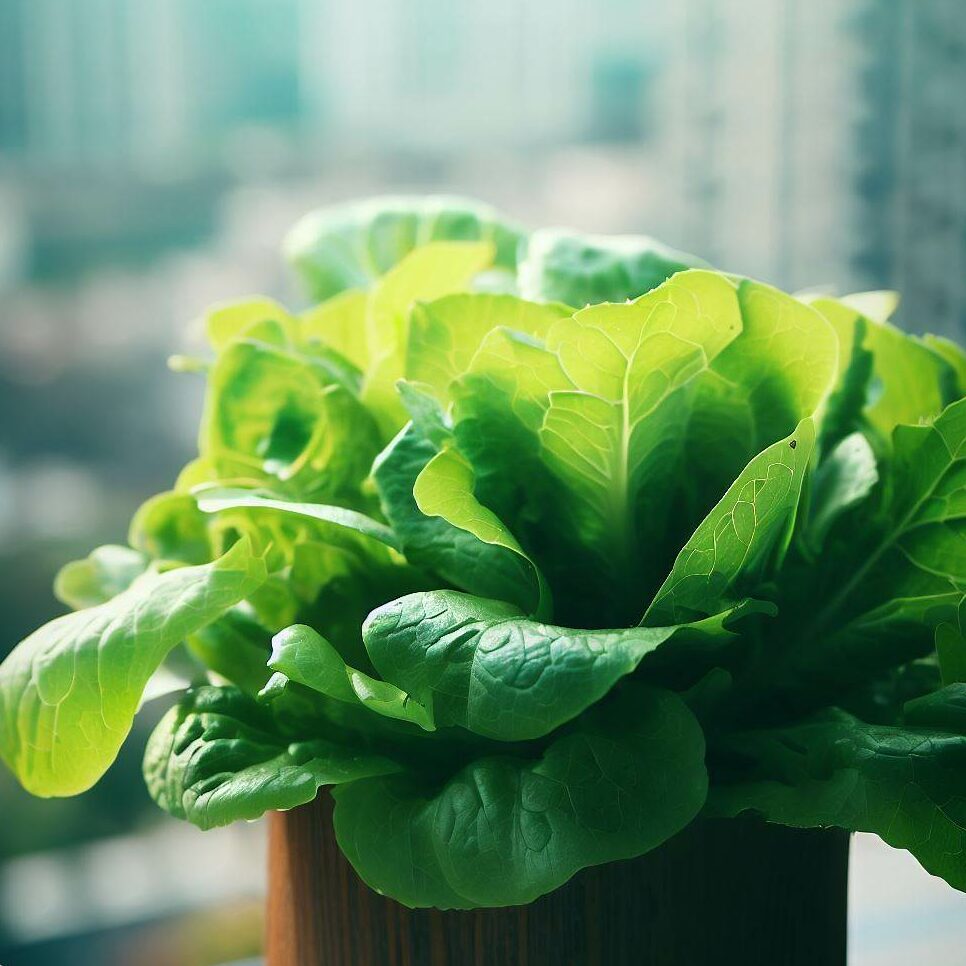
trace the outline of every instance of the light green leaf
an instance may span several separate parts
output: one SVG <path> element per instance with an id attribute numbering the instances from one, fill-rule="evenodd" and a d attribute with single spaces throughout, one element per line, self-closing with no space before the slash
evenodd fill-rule
<path id="1" fill-rule="evenodd" d="M 185 492 L 171 491 L 151 497 L 136 512 L 130 525 L 128 540 L 132 547 L 155 560 L 175 561 L 188 564 L 199 564 L 209 562 L 214 555 L 214 547 L 205 516 L 199 509 L 193 496 Z"/>
<path id="2" fill-rule="evenodd" d="M 724 496 L 700 525 L 678 556 L 670 573 L 644 616 L 648 625 L 680 623 L 723 611 L 758 586 L 779 565 L 798 512 L 802 487 L 815 441 L 813 422 L 806 418 L 791 436 L 774 444 L 753 459 Z"/>
<path id="3" fill-rule="evenodd" d="M 365 376 L 362 398 L 375 415 L 386 438 L 395 434 L 405 422 L 405 414 L 395 388 L 397 381 L 406 375 L 405 370 L 410 314 L 415 302 L 436 299 L 468 288 L 473 278 L 493 262 L 494 250 L 489 243 L 435 242 L 414 250 L 385 275 L 373 291 L 367 307 L 367 335 L 371 362 Z"/>
<path id="4" fill-rule="evenodd" d="M 236 689 L 204 687 L 187 692 L 180 702 L 167 713 L 151 736 L 145 755 L 144 772 L 148 789 L 157 804 L 174 816 L 208 829 L 240 820 L 254 820 L 271 810 L 285 810 L 313 801 L 321 787 L 398 771 L 397 764 L 372 753 L 339 745 L 325 739 L 294 735 L 267 709 Z"/>
<path id="5" fill-rule="evenodd" d="M 274 636 L 268 666 L 290 680 L 340 701 L 359 705 L 384 716 L 415 724 L 427 731 L 434 730 L 433 708 L 423 704 L 391 683 L 379 680 L 348 665 L 330 642 L 306 625 L 293 625 Z"/>
<path id="6" fill-rule="evenodd" d="M 226 510 L 247 509 L 275 511 L 309 518 L 323 523 L 353 531 L 378 541 L 394 549 L 399 550 L 398 540 L 389 527 L 357 511 L 338 506 L 313 503 L 298 503 L 272 497 L 256 491 L 227 487 L 200 488 L 195 494 L 199 509 L 206 513 L 218 513 Z"/>
<path id="7" fill-rule="evenodd" d="M 893 435 L 889 485 L 878 513 L 871 519 L 866 515 L 843 518 L 842 525 L 833 531 L 838 574 L 848 574 L 813 612 L 814 627 L 825 635 L 834 628 L 836 636 L 849 633 L 851 621 L 898 600 L 962 594 L 966 583 L 966 554 L 963 549 L 966 538 L 966 399 L 948 407 L 932 425 L 897 427 Z"/>
<path id="8" fill-rule="evenodd" d="M 881 480 L 868 497 L 840 514 L 827 531 L 819 564 L 800 561 L 779 579 L 780 638 L 788 640 L 781 657 L 767 669 L 768 690 L 773 695 L 794 693 L 807 699 L 808 708 L 841 698 L 852 688 L 866 688 L 908 662 L 935 657 L 937 627 L 954 621 L 966 591 L 966 407 L 966 400 L 950 405 L 931 425 L 896 427 L 887 459 L 879 464 Z"/>
<path id="9" fill-rule="evenodd" d="M 148 568 L 148 560 L 143 553 L 124 546 L 106 545 L 93 550 L 86 559 L 69 562 L 57 573 L 54 584 L 54 592 L 59 600 L 76 610 L 104 603 L 123 591 Z"/>
<path id="10" fill-rule="evenodd" d="M 668 505 L 679 486 L 676 476 L 699 376 L 741 329 L 734 287 L 718 275 L 699 271 L 683 273 L 632 304 L 595 306 L 553 324 L 544 344 L 499 328 L 488 335 L 465 376 L 455 384 L 454 424 L 457 443 L 476 471 L 478 498 L 505 522 L 527 550 L 529 537 L 544 548 L 538 563 L 550 577 L 556 602 L 563 607 L 588 599 L 600 601 L 595 621 L 630 622 L 638 620 L 647 586 L 659 580 L 660 548 L 671 517 Z M 568 613 L 568 619 L 579 623 L 583 613 Z"/>
<path id="11" fill-rule="evenodd" d="M 502 550 L 516 555 L 522 560 L 531 577 L 525 586 L 514 588 L 513 601 L 521 601 L 528 611 L 546 618 L 552 608 L 549 589 L 541 572 L 498 517 L 478 501 L 474 494 L 474 475 L 471 465 L 455 450 L 445 449 L 430 460 L 421 471 L 414 484 L 413 495 L 419 510 L 428 517 L 438 517 L 455 527 L 472 535 L 498 553 Z M 493 556 L 484 550 L 479 557 Z"/>
<path id="12" fill-rule="evenodd" d="M 845 438 L 856 432 L 868 429 L 865 411 L 870 401 L 875 358 L 872 352 L 865 346 L 866 332 L 868 324 L 864 318 L 855 318 L 837 311 L 824 314 L 835 332 L 839 343 L 839 369 L 834 389 L 829 398 L 820 422 L 819 453 L 822 458 Z"/>
<path id="13" fill-rule="evenodd" d="M 114 759 L 131 726 L 144 688 L 171 648 L 253 592 L 266 577 L 265 565 L 245 540 L 211 564 L 145 574 L 110 602 L 58 618 L 33 633 L 16 647 L 0 666 L 0 754 L 28 790 L 40 796 L 63 796 L 83 792 L 98 780 Z"/>
<path id="14" fill-rule="evenodd" d="M 322 502 L 340 502 L 340 497 L 356 492 L 380 446 L 375 424 L 365 409 L 322 358 L 243 339 L 232 343 L 219 357 L 211 372 L 200 439 L 201 455 L 215 471 L 217 479 L 226 482 L 246 481 L 266 484 L 290 497 Z"/>
<path id="15" fill-rule="evenodd" d="M 684 703 L 672 693 L 636 687 L 594 711 L 532 759 L 507 756 L 477 759 L 438 787 L 410 776 L 369 779 L 342 785 L 334 790 L 336 835 L 342 849 L 365 883 L 410 907 L 469 908 L 528 903 L 563 884 L 582 867 L 638 856 L 662 843 L 690 822 L 704 803 L 707 788 L 702 731 Z"/>
<path id="16" fill-rule="evenodd" d="M 452 428 L 451 423 L 439 400 L 433 393 L 432 387 L 426 384 L 409 380 L 401 380 L 396 384 L 400 399 L 410 418 L 415 431 L 439 449 L 452 441 Z"/>
<path id="17" fill-rule="evenodd" d="M 207 337 L 213 349 L 218 353 L 232 342 L 241 338 L 254 338 L 283 346 L 295 338 L 297 330 L 296 320 L 278 303 L 268 298 L 256 297 L 217 305 L 208 311 L 204 320 Z"/>
<path id="18" fill-rule="evenodd" d="M 833 328 L 821 314 L 813 308 L 769 286 L 743 279 L 737 288 L 742 320 L 742 336 L 732 342 L 716 361 L 713 397 L 702 402 L 717 427 L 722 428 L 726 417 L 736 419 L 743 435 L 741 448 L 745 462 L 758 452 L 790 433 L 802 419 L 816 415 L 825 404 L 840 368 L 839 341 Z M 722 434 L 728 446 L 736 434 L 733 430 Z M 702 450 L 709 441 L 702 438 Z M 705 449 L 704 457 L 714 459 Z"/>
<path id="19" fill-rule="evenodd" d="M 441 196 L 390 196 L 326 207 L 310 213 L 298 222 L 285 239 L 285 256 L 297 271 L 313 299 L 320 302 L 350 288 L 367 289 L 417 247 L 440 241 L 486 242 L 495 246 L 495 266 L 507 272 L 515 272 L 517 251 L 523 232 L 487 205 L 464 198 Z"/>
<path id="20" fill-rule="evenodd" d="M 545 574 L 566 624 L 624 624 L 639 621 L 644 602 L 660 584 L 681 545 L 754 455 L 789 433 L 824 402 L 836 372 L 838 346 L 834 332 L 816 311 L 767 287 L 743 282 L 736 293 L 731 281 L 710 272 L 685 271 L 632 304 L 594 306 L 554 324 L 544 343 L 497 328 L 486 337 L 468 372 L 454 384 L 454 437 L 476 473 L 476 497 L 503 521 Z"/>
<path id="21" fill-rule="evenodd" d="M 886 322 L 879 322 L 861 314 L 857 309 L 831 299 L 819 299 L 811 304 L 836 327 L 841 339 L 846 331 L 862 326 L 864 333 L 860 343 L 873 356 L 873 371 L 865 417 L 883 439 L 887 439 L 898 424 L 917 424 L 938 415 L 948 401 L 943 388 L 948 379 L 948 365 L 941 356 L 913 336 L 908 335 Z M 845 336 L 846 347 L 852 348 Z"/>
<path id="22" fill-rule="evenodd" d="M 554 322 L 572 314 L 572 310 L 563 304 L 529 302 L 510 295 L 495 295 L 475 293 L 458 293 L 427 303 L 416 303 L 411 318 L 405 370 L 407 378 L 427 384 L 444 404 L 450 401 L 449 387 L 451 383 L 468 368 L 473 356 L 489 332 L 498 326 L 538 337 L 544 337 Z"/>
<path id="23" fill-rule="evenodd" d="M 317 340 L 337 351 L 361 371 L 365 371 L 369 363 L 369 352 L 366 329 L 366 318 L 368 303 L 368 293 L 356 290 L 349 290 L 326 300 L 301 315 L 299 329 L 301 339 L 310 343 Z"/>

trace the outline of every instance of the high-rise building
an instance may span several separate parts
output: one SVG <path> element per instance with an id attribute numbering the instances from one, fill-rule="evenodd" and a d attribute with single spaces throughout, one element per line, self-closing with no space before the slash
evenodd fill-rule
<path id="1" fill-rule="evenodd" d="M 657 144 L 668 181 L 662 218 L 680 223 L 674 240 L 699 252 L 712 262 L 792 288 L 816 284 L 849 285 L 851 162 L 855 103 L 853 79 L 854 43 L 845 26 L 845 4 L 836 0 L 684 0 L 669 7 L 674 22 L 663 38 L 670 45 L 657 99 L 665 109 Z"/>
<path id="2" fill-rule="evenodd" d="M 867 286 L 896 288 L 903 294 L 902 319 L 912 328 L 939 332 L 962 339 L 966 331 L 966 9 L 960 0 L 867 0 L 859 4 L 851 26 L 861 45 L 861 58 L 857 68 L 862 111 L 853 136 L 857 165 L 855 184 L 858 232 L 853 262 Z"/>
<path id="3" fill-rule="evenodd" d="M 327 138 L 342 146 L 450 155 L 476 147 L 531 148 L 587 140 L 639 140 L 647 131 L 653 107 L 647 102 L 648 81 L 660 42 L 659 3 L 607 0 L 590 5 L 583 0 L 356 0 L 352 4 L 301 0 L 302 90 L 306 106 Z"/>
<path id="4" fill-rule="evenodd" d="M 595 229 L 646 230 L 721 265 L 790 287 L 896 287 L 904 293 L 904 320 L 954 335 L 966 326 L 966 31 L 964 0 L 597 0 L 251 0 L 0 0 L 0 162 L 5 171 L 34 180 L 49 170 L 81 176 L 86 172 L 126 173 L 137 183 L 241 169 L 264 148 L 283 147 L 291 171 L 352 173 L 348 159 L 369 156 L 381 164 L 373 181 L 405 180 L 410 160 L 430 159 L 423 182 L 445 181 L 450 170 L 474 168 L 469 184 L 516 207 L 523 184 L 532 187 L 534 218 L 548 209 Z M 571 168 L 549 156 L 561 150 L 577 156 Z M 274 132 L 271 139 L 238 137 L 252 128 Z M 585 165 L 579 152 L 590 144 L 600 158 Z M 61 176 L 53 189 L 66 194 L 71 182 Z M 504 173 L 485 174 L 494 157 Z M 501 192 L 500 176 L 519 187 Z"/>

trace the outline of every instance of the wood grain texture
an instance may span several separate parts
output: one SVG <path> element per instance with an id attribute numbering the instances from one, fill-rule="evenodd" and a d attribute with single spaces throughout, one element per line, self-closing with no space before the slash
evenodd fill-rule
<path id="1" fill-rule="evenodd" d="M 748 820 L 699 822 L 657 850 L 638 859 L 585 870 L 558 891 L 528 906 L 466 912 L 408 909 L 371 891 L 360 881 L 335 844 L 331 821 L 332 798 L 324 792 L 312 805 L 270 816 L 267 966 L 714 966 L 739 962 L 744 966 L 844 966 L 846 959 L 846 921 L 848 838 L 836 831 L 797 831 Z"/>

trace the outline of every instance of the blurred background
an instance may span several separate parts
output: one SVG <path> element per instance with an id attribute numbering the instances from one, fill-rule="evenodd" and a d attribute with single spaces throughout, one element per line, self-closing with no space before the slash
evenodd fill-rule
<path id="1" fill-rule="evenodd" d="M 145 497 L 168 486 L 193 449 L 202 385 L 165 369 L 168 354 L 193 348 L 199 334 L 192 322 L 210 302 L 260 292 L 299 303 L 278 255 L 280 238 L 297 216 L 317 204 L 385 191 L 459 192 L 483 198 L 523 221 L 607 232 L 643 231 L 727 268 L 791 288 L 896 288 L 902 292 L 902 325 L 966 338 L 966 6 L 959 0 L 240 0 L 0 0 L 0 656 L 33 627 L 60 612 L 49 586 L 58 564 L 104 542 L 123 542 L 130 513 Z M 0 962 L 5 966 L 205 966 L 258 956 L 264 844 L 257 825 L 204 834 L 160 817 L 140 784 L 142 740 L 163 709 L 148 705 L 121 760 L 96 790 L 68 801 L 32 801 L 0 772 Z M 850 940 L 853 966 L 962 963 L 966 902 L 903 855 L 859 835 L 854 849 Z"/>

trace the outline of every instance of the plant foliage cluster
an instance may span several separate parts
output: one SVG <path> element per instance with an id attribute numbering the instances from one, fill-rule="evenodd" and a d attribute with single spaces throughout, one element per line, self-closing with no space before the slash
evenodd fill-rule
<path id="1" fill-rule="evenodd" d="M 28 790 L 43 796 L 79 794 L 110 766 L 158 669 L 175 658 L 192 679 L 150 739 L 143 768 L 152 797 L 168 812 L 207 828 L 301 805 L 333 785 L 337 840 L 365 882 L 411 906 L 462 908 L 526 903 L 560 885 L 582 867 L 643 854 L 701 817 L 756 814 L 774 823 L 873 831 L 961 890 L 966 878 L 966 354 L 947 340 L 911 336 L 890 325 L 887 294 L 805 299 L 716 271 L 645 238 L 598 238 L 557 231 L 524 232 L 481 204 L 435 198 L 378 200 L 312 214 L 293 230 L 286 249 L 316 304 L 297 315 L 264 298 L 217 307 L 208 314 L 207 395 L 196 460 L 134 516 L 127 547 L 105 546 L 61 570 L 55 591 L 73 610 L 21 641 L 0 668 L 0 754 Z"/>

